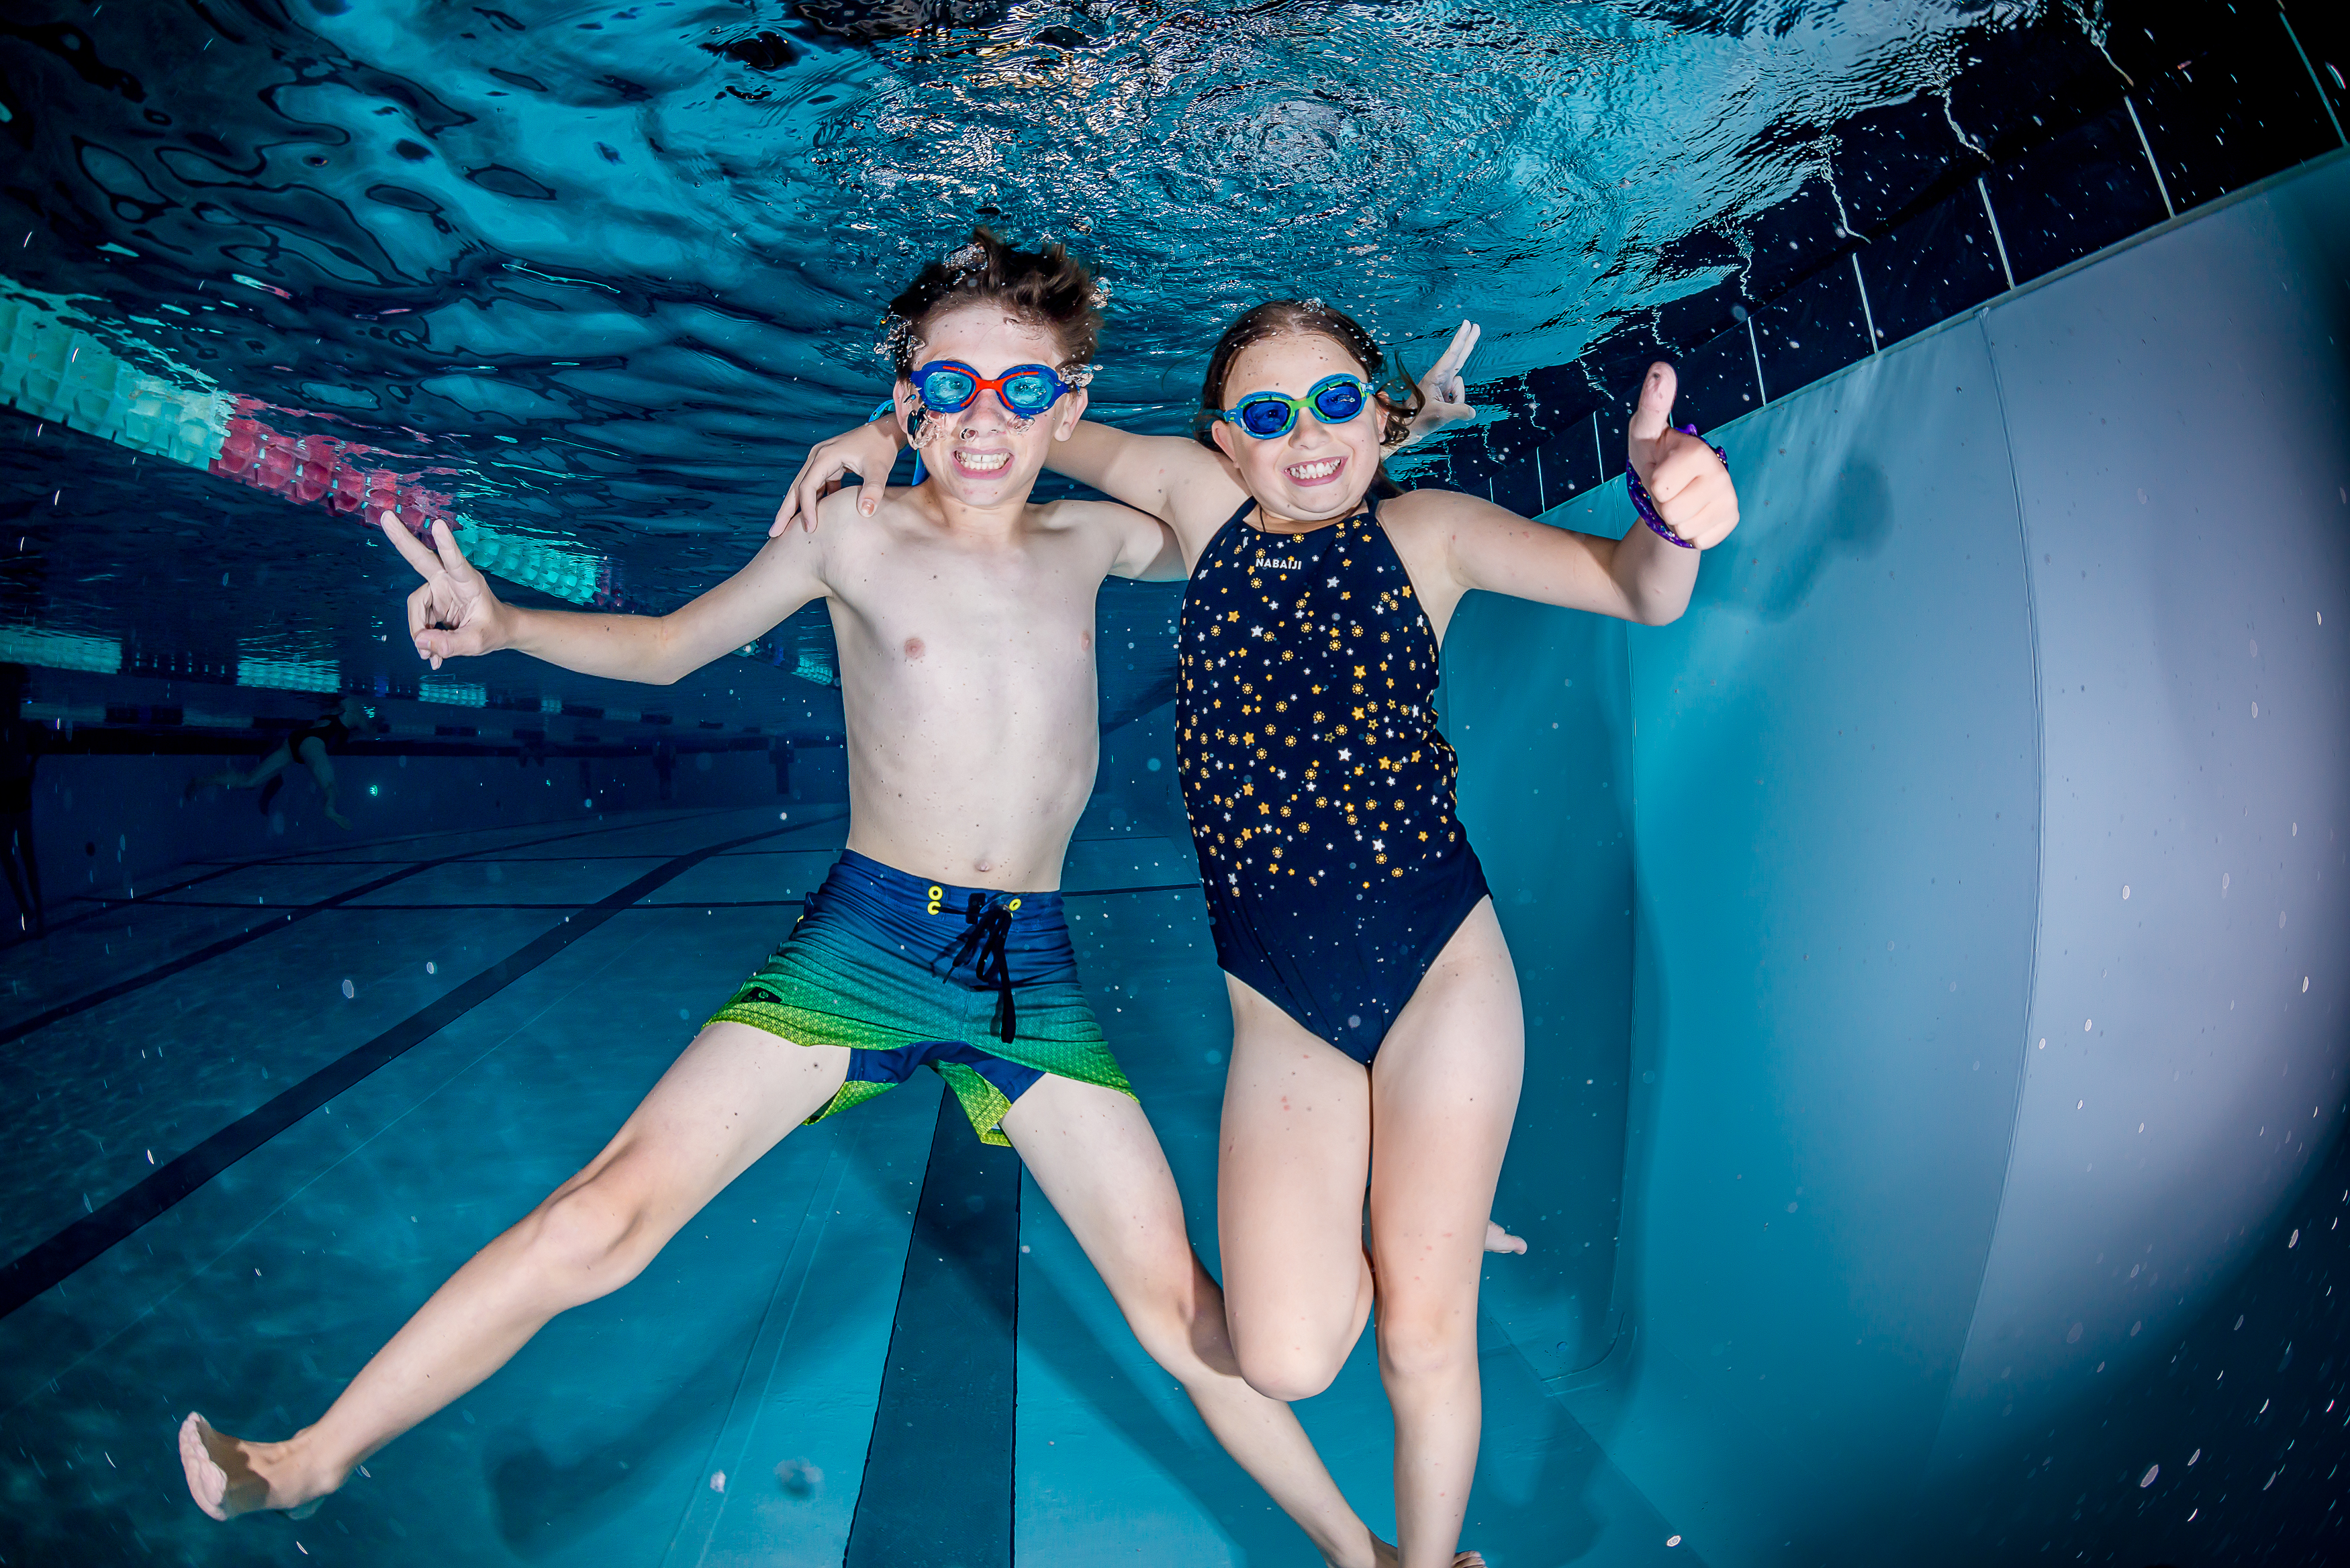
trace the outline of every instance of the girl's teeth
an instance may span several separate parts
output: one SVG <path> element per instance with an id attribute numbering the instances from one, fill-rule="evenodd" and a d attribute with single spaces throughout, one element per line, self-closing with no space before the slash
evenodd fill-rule
<path id="1" fill-rule="evenodd" d="M 1325 477 L 1336 472 L 1338 465 L 1336 459 L 1293 466 L 1289 471 L 1294 477 L 1300 479 L 1312 479 Z"/>

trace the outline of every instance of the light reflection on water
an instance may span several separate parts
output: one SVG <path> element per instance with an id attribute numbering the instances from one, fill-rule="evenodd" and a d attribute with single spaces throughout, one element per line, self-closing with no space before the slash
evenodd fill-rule
<path id="1" fill-rule="evenodd" d="M 134 363 L 162 364 L 272 406 L 275 429 L 327 431 L 432 468 L 462 510 L 622 560 L 639 599 L 664 600 L 737 564 L 803 444 L 871 405 L 879 306 L 914 267 L 982 217 L 1024 237 L 1050 232 L 1101 261 L 1114 289 L 1097 406 L 1174 428 L 1216 326 L 1258 297 L 1308 291 L 1347 304 L 1422 363 L 1459 316 L 1483 321 L 1486 377 L 1570 359 L 1611 316 L 1714 281 L 1660 262 L 1660 247 L 1695 229 L 1762 208 L 1825 164 L 1818 126 L 1947 81 L 1969 39 L 2019 20 L 1960 0 L 1726 6 L 1414 4 L 879 5 L 671 3 L 475 7 L 291 0 L 298 26 L 274 30 L 239 11 L 215 33 L 193 8 L 50 5 L 12 26 L 5 105 L 41 203 L 0 273 L 65 296 Z M 148 554 L 139 529 L 197 530 L 186 512 L 265 506 L 198 480 L 137 504 L 91 502 L 122 552 Z M 8 618 L 112 632 L 122 618 L 54 573 Z M 304 612 L 348 628 L 376 618 L 331 573 L 315 576 Z M 308 513 L 269 526 L 324 534 L 339 525 Z M 23 493 L 47 482 L 29 451 L 16 453 Z"/>

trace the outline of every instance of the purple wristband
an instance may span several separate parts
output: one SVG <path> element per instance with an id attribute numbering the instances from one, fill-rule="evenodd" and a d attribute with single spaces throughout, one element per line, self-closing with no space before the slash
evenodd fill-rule
<path id="1" fill-rule="evenodd" d="M 1665 522 L 1644 484 L 1635 471 L 1627 464 L 1625 476 L 1628 495 L 1638 514 L 1651 530 L 1675 546 L 1692 549 L 1697 547 L 1693 543 L 1681 537 Z M 1682 425 L 1676 428 L 1683 433 L 1694 436 L 1700 433 L 1694 425 Z M 1727 455 L 1722 448 L 1713 445 L 1712 450 L 1727 469 Z"/>

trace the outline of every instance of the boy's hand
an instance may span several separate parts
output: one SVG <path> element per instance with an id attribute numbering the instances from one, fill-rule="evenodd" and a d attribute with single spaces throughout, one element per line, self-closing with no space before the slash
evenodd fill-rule
<path id="1" fill-rule="evenodd" d="M 816 526 L 818 504 L 852 472 L 859 476 L 864 493 L 858 509 L 861 515 L 872 515 L 883 495 L 886 481 L 899 456 L 900 438 L 894 413 L 816 444 L 806 459 L 771 526 L 770 538 L 783 535 L 795 520 L 811 534 Z"/>
<path id="2" fill-rule="evenodd" d="M 381 513 L 379 523 L 389 538 L 425 581 L 408 598 L 408 627 L 418 653 L 438 670 L 443 659 L 484 654 L 505 646 L 503 626 L 504 608 L 483 576 L 463 556 L 445 520 L 432 523 L 433 547 L 428 551 L 390 510 Z"/>
<path id="3" fill-rule="evenodd" d="M 1475 323 L 1463 320 L 1445 351 L 1418 384 L 1423 400 L 1404 444 L 1409 446 L 1447 426 L 1473 420 L 1477 411 L 1465 401 L 1465 384 L 1460 372 L 1482 337 L 1482 328 Z"/>
<path id="4" fill-rule="evenodd" d="M 1701 437 L 1673 429 L 1670 416 L 1677 391 L 1677 374 L 1670 365 L 1660 361 L 1651 365 L 1627 431 L 1628 460 L 1666 524 L 1700 551 L 1721 542 L 1739 524 L 1737 495 L 1723 463 Z"/>

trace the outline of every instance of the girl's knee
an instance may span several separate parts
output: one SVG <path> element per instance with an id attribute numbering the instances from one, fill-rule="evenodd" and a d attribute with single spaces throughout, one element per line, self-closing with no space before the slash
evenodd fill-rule
<path id="1" fill-rule="evenodd" d="M 1351 1345 L 1325 1335 L 1276 1336 L 1263 1343 L 1236 1342 L 1235 1350 L 1241 1376 L 1258 1394 L 1289 1403 L 1318 1396 L 1329 1387 L 1343 1366 Z"/>
<path id="2" fill-rule="evenodd" d="M 1477 1357 L 1475 1311 L 1464 1313 L 1440 1304 L 1417 1310 L 1410 1306 L 1382 1303 L 1377 1338 L 1383 1376 L 1409 1380 L 1452 1377 L 1475 1367 Z"/>

